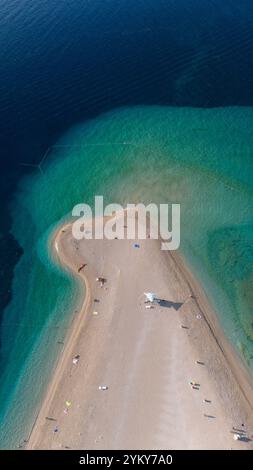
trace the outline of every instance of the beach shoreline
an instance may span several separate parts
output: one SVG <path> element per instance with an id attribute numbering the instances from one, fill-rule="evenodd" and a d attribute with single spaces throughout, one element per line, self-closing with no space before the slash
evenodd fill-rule
<path id="1" fill-rule="evenodd" d="M 178 253 L 164 252 L 160 256 L 164 261 L 164 265 L 169 265 L 169 269 L 172 270 L 179 287 L 186 297 L 186 291 L 188 296 L 182 306 L 186 309 L 188 304 L 192 303 L 194 312 L 196 325 L 193 337 L 188 332 L 185 347 L 196 356 L 206 355 L 205 341 L 199 340 L 204 331 L 210 351 L 215 351 L 215 359 L 210 358 L 210 366 L 205 362 L 208 378 L 214 381 L 213 394 L 220 403 L 220 410 L 225 416 L 228 411 L 222 410 L 222 399 L 232 402 L 229 416 L 223 417 L 223 425 L 227 427 L 229 420 L 238 426 L 242 425 L 240 421 L 253 431 L 250 415 L 253 404 L 253 395 L 252 378 L 233 347 L 225 337 L 215 313 L 210 305 L 202 288 L 198 283 L 181 257 Z M 63 268 L 68 270 L 83 283 L 83 292 L 84 298 L 82 307 L 76 316 L 67 334 L 64 347 L 54 371 L 39 413 L 30 435 L 26 449 L 55 448 L 69 448 L 61 443 L 55 446 L 54 442 L 56 434 L 59 435 L 58 430 L 55 434 L 51 432 L 49 438 L 47 434 L 50 421 L 45 422 L 45 417 L 50 417 L 50 412 L 56 410 L 55 404 L 59 393 L 59 388 L 64 387 L 68 378 L 64 375 L 69 368 L 75 347 L 81 337 L 89 331 L 91 321 L 89 313 L 93 306 L 92 299 L 95 295 L 94 270 L 86 274 L 85 268 L 77 272 L 76 265 L 80 262 L 77 244 L 74 242 L 76 253 L 73 252 L 73 245 L 70 250 L 71 240 L 71 222 L 59 227 L 53 237 L 52 245 L 59 263 Z M 178 438 L 172 441 L 168 448 L 207 448 L 207 442 L 197 442 L 201 433 L 192 438 L 189 444 L 184 443 L 184 439 Z M 95 444 L 94 448 L 122 448 L 122 443 L 126 442 L 126 447 L 129 447 L 126 436 L 122 430 L 122 440 L 115 443 L 109 438 L 110 447 L 98 438 L 93 439 Z M 228 445 L 238 448 L 251 447 L 251 442 L 234 442 L 229 435 L 220 448 L 224 448 Z M 226 399 L 226 392 L 225 388 L 226 384 L 223 380 L 222 375 L 224 371 L 219 370 L 221 365 L 225 367 L 225 379 L 236 387 L 235 392 L 230 390 Z M 75 436 L 76 448 L 78 448 L 78 441 L 91 449 L 91 442 L 88 438 L 84 439 L 82 431 L 79 429 L 79 437 Z M 152 433 L 146 439 L 136 442 L 136 448 L 148 448 L 152 439 Z M 189 409 L 191 405 L 191 398 L 186 408 L 189 413 L 189 422 L 196 410 Z M 87 396 L 85 415 L 92 405 Z M 215 436 L 211 433 L 210 445 L 217 445 L 212 443 L 216 442 Z M 238 413 L 233 409 L 233 405 L 238 406 L 241 419 L 237 417 Z M 102 253 L 106 250 L 101 240 L 100 242 Z M 183 420 L 181 424 L 186 427 L 186 436 L 189 431 Z M 91 242 L 92 249 L 97 246 L 95 241 Z M 201 422 L 200 431 L 207 426 Z M 112 430 L 116 428 L 112 417 Z M 186 376 L 185 380 L 187 392 L 189 393 Z M 142 418 L 140 428 L 147 418 Z M 108 256 L 115 253 L 114 247 Z M 102 335 L 104 331 L 97 333 L 95 329 L 95 334 Z M 83 387 L 79 378 L 80 391 Z M 151 448 L 155 447 L 155 437 Z M 113 293 L 115 299 L 118 292 Z M 157 255 L 157 245 L 154 250 Z M 189 398 L 183 395 L 183 400 Z M 187 318 L 184 314 L 183 322 Z M 98 361 L 102 360 L 98 354 Z M 111 315 L 111 324 L 114 321 Z M 133 423 L 125 428 L 132 427 Z M 173 366 L 174 355 L 171 362 Z M 120 239 L 115 243 L 121 243 Z M 204 413 L 206 417 L 212 417 Z M 176 355 L 184 354 L 180 352 Z M 84 255 L 82 259 L 86 260 Z M 200 332 L 197 331 L 200 326 Z"/>
<path id="2" fill-rule="evenodd" d="M 180 254 L 171 252 L 171 256 L 179 267 L 181 273 L 185 278 L 189 285 L 189 287 L 195 295 L 200 309 L 213 336 L 230 367 L 246 399 L 253 410 L 253 373 L 233 345 L 227 338 L 223 330 L 219 320 L 218 315 L 203 288 L 190 270 L 187 264 Z"/>

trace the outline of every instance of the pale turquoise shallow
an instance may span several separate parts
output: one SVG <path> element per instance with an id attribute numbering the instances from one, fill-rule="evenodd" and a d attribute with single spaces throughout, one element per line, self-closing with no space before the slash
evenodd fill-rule
<path id="1" fill-rule="evenodd" d="M 43 174 L 38 171 L 22 181 L 12 206 L 13 232 L 25 252 L 15 270 L 12 301 L 5 311 L 3 331 L 3 364 L 5 370 L 1 380 L 1 427 L 0 432 L 1 448 L 14 447 L 28 436 L 46 386 L 60 350 L 67 329 L 80 300 L 80 286 L 58 268 L 50 257 L 49 240 L 53 229 L 64 217 L 68 217 L 74 205 L 81 202 L 93 204 L 95 194 L 105 196 L 105 203 L 152 202 L 181 203 L 181 252 L 206 291 L 210 300 L 215 307 L 226 334 L 250 366 L 253 367 L 253 187 L 253 108 L 240 107 L 207 109 L 152 107 L 137 107 L 116 110 L 87 123 L 72 128 L 50 151 L 42 166 Z"/>

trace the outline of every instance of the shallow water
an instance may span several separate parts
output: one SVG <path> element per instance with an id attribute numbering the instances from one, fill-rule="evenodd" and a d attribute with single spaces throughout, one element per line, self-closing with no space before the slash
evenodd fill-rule
<path id="1" fill-rule="evenodd" d="M 216 309 L 227 336 L 231 339 L 248 364 L 252 367 L 253 341 L 252 296 L 250 287 L 253 279 L 253 224 L 252 219 L 253 207 L 252 154 L 253 108 L 240 107 L 208 109 L 152 107 L 141 106 L 115 110 L 96 119 L 73 127 L 48 152 L 40 169 L 22 181 L 12 206 L 13 234 L 25 252 L 15 270 L 13 297 L 4 314 L 1 390 L 1 447 L 14 446 L 28 435 L 51 371 L 62 345 L 57 343 L 62 341 L 72 317 L 75 302 L 81 292 L 75 282 L 55 265 L 48 251 L 48 241 L 55 225 L 68 217 L 74 205 L 83 202 L 93 204 L 95 195 L 104 195 L 105 203 L 116 202 L 123 204 L 134 202 L 181 203 L 181 252 L 202 284 Z"/>

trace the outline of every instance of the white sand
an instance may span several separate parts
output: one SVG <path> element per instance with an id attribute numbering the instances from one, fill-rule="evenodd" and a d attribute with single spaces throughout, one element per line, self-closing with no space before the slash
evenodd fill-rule
<path id="1" fill-rule="evenodd" d="M 153 240 L 138 241 L 140 248 L 133 248 L 134 241 L 120 240 L 88 240 L 77 242 L 72 239 L 71 226 L 66 226 L 64 232 L 59 230 L 56 240 L 59 259 L 77 275 L 78 268 L 83 262 L 88 264 L 79 274 L 86 281 L 87 289 L 84 305 L 73 321 L 63 350 L 28 443 L 28 449 L 179 449 L 248 449 L 253 447 L 251 442 L 234 441 L 232 427 L 244 428 L 248 437 L 253 434 L 252 387 L 245 371 L 225 340 L 218 326 L 213 324 L 215 317 L 202 292 L 176 256 L 160 250 L 160 242 Z M 163 306 L 156 305 L 153 309 L 145 309 L 143 292 L 154 291 L 158 297 L 173 303 Z M 103 275 L 107 280 L 103 288 L 95 279 Z M 188 384 L 192 379 L 201 386 L 195 390 Z M 72 402 L 68 413 L 64 413 L 66 399 Z M 72 359 L 77 354 L 81 356 L 77 365 L 72 364 Z M 108 391 L 99 390 L 99 385 L 108 385 Z M 197 298 L 192 298 L 192 287 Z M 204 366 L 195 362 L 202 361 Z"/>

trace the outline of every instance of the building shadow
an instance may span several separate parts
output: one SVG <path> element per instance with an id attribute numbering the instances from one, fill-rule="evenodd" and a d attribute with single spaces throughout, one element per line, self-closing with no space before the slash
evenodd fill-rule
<path id="1" fill-rule="evenodd" d="M 163 299 L 156 299 L 157 303 L 162 307 L 169 308 L 174 308 L 175 310 L 179 310 L 183 304 L 184 303 L 179 302 L 175 302 Z"/>

